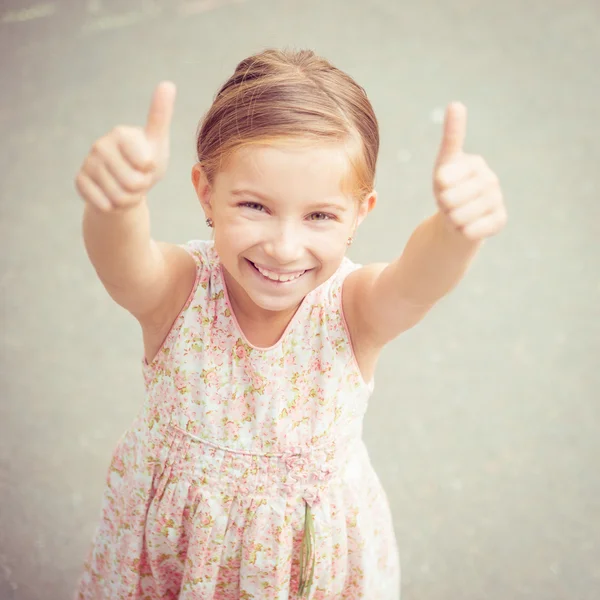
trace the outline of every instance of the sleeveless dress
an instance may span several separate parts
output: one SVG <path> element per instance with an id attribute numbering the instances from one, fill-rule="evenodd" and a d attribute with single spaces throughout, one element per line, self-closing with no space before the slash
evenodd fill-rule
<path id="1" fill-rule="evenodd" d="M 281 600 L 289 598 L 398 600 L 399 596 L 399 561 L 389 507 L 362 440 L 362 422 L 373 387 L 361 378 L 342 311 L 341 294 L 344 277 L 359 266 L 345 258 L 334 276 L 307 295 L 278 343 L 268 349 L 254 347 L 244 337 L 232 311 L 219 258 L 211 242 L 194 241 L 185 246 L 197 263 L 197 276 L 192 292 L 153 362 L 142 364 L 147 393 L 142 411 L 117 445 L 108 474 L 101 519 L 77 592 L 78 599 L 156 599 Z"/>

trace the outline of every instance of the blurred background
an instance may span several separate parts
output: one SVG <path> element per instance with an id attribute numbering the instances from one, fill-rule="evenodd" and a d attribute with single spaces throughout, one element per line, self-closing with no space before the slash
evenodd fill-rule
<path id="1" fill-rule="evenodd" d="M 312 48 L 355 77 L 366 88 L 380 120 L 382 144 L 378 173 L 379 205 L 360 230 L 350 256 L 361 263 L 396 258 L 414 227 L 433 210 L 431 174 L 445 104 L 458 98 L 469 106 L 468 151 L 484 155 L 502 180 L 510 216 L 506 232 L 488 242 L 464 282 L 419 325 L 388 347 L 380 363 L 365 432 L 372 459 L 389 495 L 402 557 L 404 600 L 558 600 L 600 599 L 600 169 L 600 4 L 595 0 L 236 0 L 57 0 L 52 2 L 0 1 L 0 133 L 4 149 L 0 154 L 0 600 L 55 600 L 71 597 L 98 518 L 105 475 L 113 448 L 142 403 L 141 340 L 136 322 L 107 297 L 85 255 L 80 230 L 82 207 L 73 187 L 74 177 L 92 142 L 116 124 L 143 125 L 154 85 L 167 78 L 178 84 L 170 170 L 151 198 L 156 238 L 177 242 L 208 236 L 190 181 L 196 125 L 218 89 L 243 57 L 270 46 Z"/>

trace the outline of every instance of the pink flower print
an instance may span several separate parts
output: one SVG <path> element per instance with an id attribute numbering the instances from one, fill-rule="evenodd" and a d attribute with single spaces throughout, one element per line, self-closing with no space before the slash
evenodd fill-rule
<path id="1" fill-rule="evenodd" d="M 288 490 L 298 482 L 301 482 L 305 480 L 307 475 L 306 471 L 307 461 L 305 457 L 300 454 L 290 454 L 285 457 L 285 463 L 288 471 L 284 485 Z"/>
<path id="2" fill-rule="evenodd" d="M 302 381 L 298 383 L 298 390 L 301 398 L 306 402 L 306 401 L 309 397 L 311 392 L 311 388 L 310 383 L 305 381 Z"/>
<path id="3" fill-rule="evenodd" d="M 214 350 L 219 349 L 217 350 L 223 351 L 227 350 L 227 349 L 229 345 L 227 338 L 223 335 L 219 335 L 213 340 L 214 344 Z"/>
<path id="4" fill-rule="evenodd" d="M 200 374 L 205 384 L 208 385 L 216 386 L 218 382 L 218 377 L 215 369 L 211 369 L 209 370 L 203 370 Z"/>
<path id="5" fill-rule="evenodd" d="M 315 373 L 319 373 L 322 372 L 323 368 L 321 359 L 317 356 L 315 356 L 310 365 L 310 370 Z"/>
<path id="6" fill-rule="evenodd" d="M 212 515 L 208 513 L 206 513 L 202 515 L 200 519 L 200 523 L 201 527 L 206 528 L 212 528 L 214 525 L 214 521 L 215 521 Z"/>
<path id="7" fill-rule="evenodd" d="M 202 287 L 206 288 L 210 278 L 210 270 L 206 269 L 203 269 L 200 274 L 199 281 L 200 285 L 202 285 Z"/>
<path id="8" fill-rule="evenodd" d="M 239 423 L 235 421 L 227 419 L 227 417 L 224 417 L 223 420 L 228 439 L 237 439 L 240 427 Z"/>
<path id="9" fill-rule="evenodd" d="M 307 462 L 306 458 L 301 454 L 290 454 L 285 457 L 285 464 L 289 471 L 302 471 L 305 469 Z"/>
<path id="10" fill-rule="evenodd" d="M 239 339 L 234 349 L 235 355 L 236 355 L 238 359 L 242 360 L 246 358 L 248 354 L 247 350 L 245 346 L 241 341 Z"/>
<path id="11" fill-rule="evenodd" d="M 320 503 L 320 493 L 318 489 L 314 486 L 313 486 L 304 491 L 303 498 L 305 501 L 311 508 L 316 505 Z"/>
<path id="12" fill-rule="evenodd" d="M 348 267 L 312 294 L 279 345 L 267 353 L 244 342 L 225 298 L 222 265 L 211 243 L 195 243 L 199 285 L 187 311 L 182 314 L 157 359 L 143 369 L 148 396 L 141 417 L 111 465 L 101 534 L 88 567 L 80 598 L 127 598 L 131 600 L 169 595 L 175 587 L 181 594 L 254 600 L 295 596 L 299 586 L 299 560 L 306 533 L 305 506 L 324 505 L 335 515 L 331 522 L 349 524 L 341 530 L 319 521 L 319 509 L 313 509 L 316 570 L 310 596 L 315 600 L 333 596 L 381 598 L 395 598 L 393 529 L 387 516 L 385 498 L 374 482 L 369 460 L 357 460 L 352 474 L 339 473 L 344 485 L 328 486 L 346 458 L 346 430 L 349 438 L 359 437 L 359 427 L 369 394 L 354 363 L 335 291 L 340 289 Z M 249 558 L 244 567 L 247 576 L 241 581 L 242 556 Z M 262 511 L 257 504 L 262 498 L 269 508 Z M 218 566 L 219 575 L 210 578 L 210 574 Z"/>
<path id="13" fill-rule="evenodd" d="M 259 374 L 255 372 L 252 375 L 252 385 L 253 391 L 260 393 L 264 393 L 265 385 L 265 379 Z"/>
<path id="14" fill-rule="evenodd" d="M 318 471 L 317 476 L 320 481 L 327 481 L 331 476 L 333 472 L 333 471 L 330 466 L 326 465 L 322 465 Z"/>
<path id="15" fill-rule="evenodd" d="M 120 455 L 115 454 L 110 467 L 110 471 L 118 473 L 122 477 L 124 477 L 125 471 L 125 466 Z"/>
<path id="16" fill-rule="evenodd" d="M 277 382 L 271 380 L 266 384 L 264 393 L 268 396 L 274 396 L 277 390 Z"/>
<path id="17" fill-rule="evenodd" d="M 256 564 L 258 552 L 261 552 L 263 549 L 263 545 L 260 543 L 252 542 L 247 547 L 244 552 L 244 559 L 248 562 L 252 564 Z"/>
<path id="18" fill-rule="evenodd" d="M 160 534 L 164 537 L 169 537 L 169 529 L 174 529 L 176 526 L 173 518 L 162 517 L 158 519 L 158 524 L 160 528 Z"/>
<path id="19" fill-rule="evenodd" d="M 186 393 L 188 390 L 188 382 L 185 371 L 179 370 L 181 369 L 176 369 L 175 374 L 173 380 L 177 390 L 180 393 Z"/>
<path id="20" fill-rule="evenodd" d="M 103 553 L 98 553 L 95 558 L 96 564 L 96 569 L 101 572 L 105 570 L 107 565 L 106 555 Z"/>

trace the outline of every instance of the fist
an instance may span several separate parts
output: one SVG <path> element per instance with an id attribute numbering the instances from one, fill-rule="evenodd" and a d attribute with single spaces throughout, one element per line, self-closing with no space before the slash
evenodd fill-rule
<path id="1" fill-rule="evenodd" d="M 107 212 L 127 208 L 138 204 L 146 195 L 149 189 L 161 179 L 166 171 L 169 154 L 169 132 L 175 98 L 175 86 L 168 82 L 162 82 L 155 90 L 144 128 L 119 126 L 95 142 L 77 175 L 75 183 L 77 191 L 84 200 L 100 210 Z"/>
<path id="2" fill-rule="evenodd" d="M 467 112 L 465 106 L 459 103 L 453 103 L 447 108 L 443 132 L 443 136 L 435 166 L 433 181 L 435 197 L 439 208 L 451 228 L 458 231 L 469 240 L 478 241 L 493 236 L 506 225 L 507 215 L 498 178 L 482 157 L 465 153 L 463 149 L 466 133 Z"/>

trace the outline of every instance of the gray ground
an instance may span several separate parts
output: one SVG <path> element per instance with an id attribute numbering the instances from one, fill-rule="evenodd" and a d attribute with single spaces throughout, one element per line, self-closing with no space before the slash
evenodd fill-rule
<path id="1" fill-rule="evenodd" d="M 310 46 L 356 77 L 368 91 L 380 118 L 383 142 L 378 175 L 380 205 L 361 229 L 351 255 L 362 263 L 397 256 L 413 227 L 432 210 L 430 170 L 440 134 L 439 111 L 450 99 L 461 98 L 470 109 L 468 150 L 483 154 L 501 176 L 511 216 L 506 233 L 488 243 L 464 283 L 420 325 L 390 345 L 381 362 L 365 431 L 373 459 L 390 497 L 403 560 L 403 599 L 596 600 L 600 597 L 600 373 L 599 125 L 600 6 L 596 0 L 423 0 L 350 0 L 58 1 L 2 0 L 0 15 L 1 96 L 0 237 L 1 344 L 0 413 L 0 600 L 63 599 L 71 595 L 97 519 L 105 473 L 113 446 L 141 404 L 140 337 L 135 322 L 107 298 L 84 254 L 80 233 L 81 206 L 71 181 L 91 142 L 117 123 L 142 124 L 153 86 L 164 77 L 176 81 L 179 93 L 173 128 L 173 156 L 169 174 L 153 195 L 154 233 L 160 238 L 176 242 L 207 235 L 189 180 L 196 124 L 215 92 L 241 58 L 267 46 Z"/>

